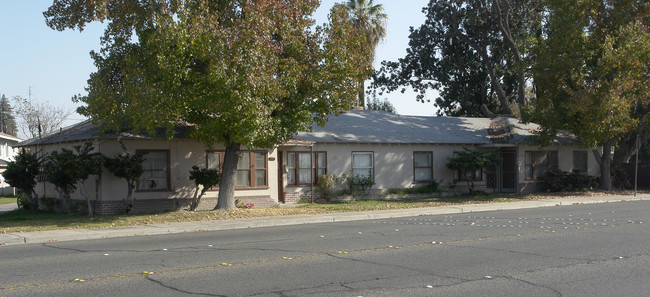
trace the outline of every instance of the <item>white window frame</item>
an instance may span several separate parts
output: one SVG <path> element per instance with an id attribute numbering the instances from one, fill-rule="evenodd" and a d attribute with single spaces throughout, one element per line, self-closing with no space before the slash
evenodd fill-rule
<path id="1" fill-rule="evenodd" d="M 352 152 L 351 168 L 352 174 L 356 176 L 359 175 L 366 175 L 364 174 L 360 174 L 357 172 L 362 170 L 365 172 L 369 172 L 369 173 L 372 177 L 373 181 L 375 177 L 374 170 L 374 152 L 370 151 L 361 151 L 359 152 Z M 361 167 L 359 166 L 355 167 L 355 156 L 361 156 L 363 155 L 369 155 L 370 157 L 370 166 L 368 167 Z"/>

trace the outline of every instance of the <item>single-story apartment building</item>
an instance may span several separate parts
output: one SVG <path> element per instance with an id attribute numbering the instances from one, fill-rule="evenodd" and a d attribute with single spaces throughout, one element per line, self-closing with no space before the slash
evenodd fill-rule
<path id="1" fill-rule="evenodd" d="M 371 191 L 377 193 L 396 188 L 410 188 L 428 184 L 434 180 L 441 181 L 444 187 L 450 183 L 466 188 L 470 178 L 479 189 L 494 193 L 525 193 L 544 190 L 540 179 L 548 170 L 557 169 L 567 171 L 579 169 L 593 176 L 599 176 L 598 164 L 588 149 L 581 147 L 578 140 L 570 135 L 560 135 L 548 146 L 541 148 L 532 143 L 530 138 L 537 126 L 533 124 L 523 124 L 513 118 L 470 118 L 407 116 L 372 110 L 351 110 L 336 116 L 331 116 L 325 127 L 314 127 L 312 131 L 299 133 L 290 140 L 272 148 L 243 148 L 238 164 L 235 197 L 245 202 L 254 203 L 258 208 L 282 203 L 292 203 L 320 195 L 316 183 L 318 176 L 325 174 L 340 176 L 347 173 L 371 175 L 375 183 Z M 194 193 L 194 183 L 188 179 L 192 165 L 217 168 L 223 163 L 225 148 L 221 145 L 207 148 L 201 143 L 188 137 L 188 128 L 177 128 L 174 140 L 167 140 L 163 131 L 157 131 L 156 135 L 127 132 L 107 132 L 100 138 L 100 129 L 88 120 L 52 134 L 22 142 L 17 145 L 44 154 L 52 151 L 92 142 L 97 152 L 110 157 L 122 151 L 120 140 L 130 152 L 145 151 L 144 173 L 138 183 L 135 194 L 135 212 L 175 210 L 185 207 Z M 97 213 L 115 213 L 125 209 L 123 200 L 127 192 L 126 183 L 105 169 L 101 175 L 89 178 L 83 185 L 86 193 L 90 193 Z M 445 167 L 450 157 L 466 148 L 497 150 L 501 158 L 501 164 L 496 168 L 471 172 L 458 172 Z M 44 181 L 39 181 L 36 191 L 39 196 L 57 197 L 54 186 Z M 215 206 L 218 192 L 218 188 L 208 191 L 199 209 L 210 209 Z M 84 200 L 79 193 L 73 193 L 73 199 Z"/>

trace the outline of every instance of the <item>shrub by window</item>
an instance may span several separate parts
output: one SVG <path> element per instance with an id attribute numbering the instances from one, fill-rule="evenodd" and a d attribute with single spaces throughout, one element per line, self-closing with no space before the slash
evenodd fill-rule
<path id="1" fill-rule="evenodd" d="M 586 191 L 597 187 L 598 183 L 596 178 L 587 175 L 584 171 L 576 170 L 569 172 L 554 170 L 548 172 L 543 179 L 544 182 L 548 191 L 552 192 L 571 191 Z"/>
<path id="2" fill-rule="evenodd" d="M 483 168 L 457 168 L 455 169 L 454 170 L 454 180 L 459 181 L 482 181 L 483 179 Z M 457 157 L 463 153 L 459 152 L 454 152 L 452 156 Z M 466 150 L 465 153 L 467 152 Z"/>

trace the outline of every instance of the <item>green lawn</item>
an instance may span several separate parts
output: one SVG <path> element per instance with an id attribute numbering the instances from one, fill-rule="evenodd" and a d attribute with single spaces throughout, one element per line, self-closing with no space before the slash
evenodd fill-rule
<path id="1" fill-rule="evenodd" d="M 45 230 L 68 229 L 103 228 L 177 222 L 227 220 L 246 218 L 308 214 L 319 214 L 414 208 L 435 207 L 450 205 L 485 203 L 496 203 L 526 200 L 582 196 L 599 196 L 608 194 L 600 192 L 582 193 L 546 194 L 542 193 L 534 195 L 491 195 L 467 197 L 439 197 L 419 199 L 363 200 L 352 202 L 310 203 L 301 203 L 293 207 L 284 208 L 279 207 L 208 211 L 182 211 L 154 214 L 102 215 L 91 217 L 84 215 L 76 214 L 72 215 L 46 212 L 33 212 L 22 210 L 17 210 L 0 215 L 0 233 L 41 231 Z M 7 203 L 15 203 L 15 198 L 0 198 L 0 201 L 7 201 Z"/>
<path id="2" fill-rule="evenodd" d="M 92 217 L 76 214 L 67 214 L 44 212 L 33 212 L 22 210 L 17 210 L 0 215 L 0 233 L 41 231 L 46 230 L 92 228 L 106 228 L 118 226 L 126 226 L 176 222 L 226 220 L 244 218 L 310 214 L 321 214 L 341 212 L 353 212 L 428 207 L 440 206 L 454 204 L 481 203 L 489 203 L 513 201 L 513 198 L 503 197 L 484 196 L 482 197 L 445 198 L 410 199 L 378 200 L 347 202 L 317 203 L 303 203 L 291 208 L 260 208 L 211 211 L 182 211 L 154 214 L 100 215 Z"/>

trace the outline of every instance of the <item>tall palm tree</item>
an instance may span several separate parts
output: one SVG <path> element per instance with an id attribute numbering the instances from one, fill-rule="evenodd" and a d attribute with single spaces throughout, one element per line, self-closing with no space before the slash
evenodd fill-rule
<path id="1" fill-rule="evenodd" d="M 386 36 L 386 29 L 385 29 L 387 17 L 381 4 L 374 4 L 374 0 L 348 0 L 346 7 L 349 15 L 350 21 L 352 21 L 356 29 L 362 31 L 366 38 L 367 44 L 367 51 L 370 56 L 368 60 L 371 68 L 374 60 L 376 46 Z M 362 88 L 359 94 L 359 103 L 361 107 L 365 106 L 364 90 L 365 92 L 364 80 L 361 83 Z"/>

